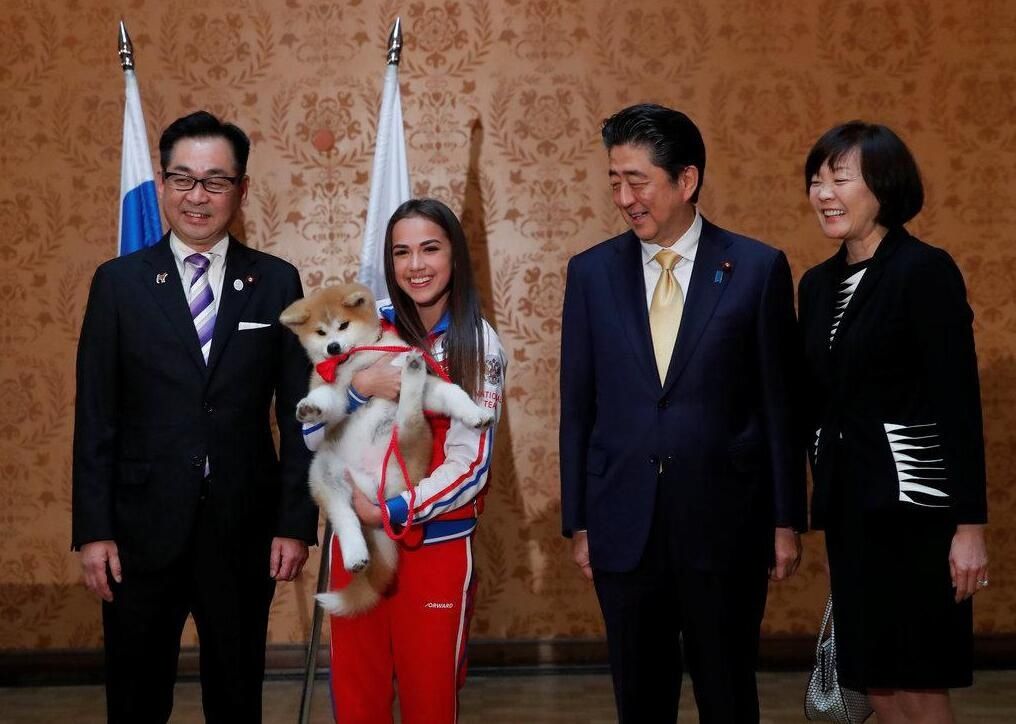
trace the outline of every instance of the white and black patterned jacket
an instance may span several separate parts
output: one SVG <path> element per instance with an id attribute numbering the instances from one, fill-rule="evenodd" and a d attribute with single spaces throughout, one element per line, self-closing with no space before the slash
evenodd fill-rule
<path id="1" fill-rule="evenodd" d="M 799 287 L 800 321 L 805 340 L 807 371 L 805 395 L 812 437 L 809 449 L 815 485 L 812 507 L 812 525 L 820 529 L 827 518 L 832 480 L 840 479 L 861 492 L 866 509 L 905 507 L 949 510 L 957 523 L 986 522 L 984 446 L 978 376 L 970 309 L 960 271 L 947 252 L 924 243 L 899 228 L 889 230 L 861 277 L 847 275 L 844 250 L 804 274 Z"/>

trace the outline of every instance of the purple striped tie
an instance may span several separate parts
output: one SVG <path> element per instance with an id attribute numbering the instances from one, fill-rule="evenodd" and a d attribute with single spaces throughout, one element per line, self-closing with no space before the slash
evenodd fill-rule
<path id="1" fill-rule="evenodd" d="M 210 261 L 204 254 L 194 253 L 185 258 L 185 263 L 191 266 L 194 270 L 190 283 L 189 292 L 189 306 L 198 336 L 203 356 L 207 364 L 209 356 L 215 321 L 214 294 L 211 288 L 208 272 Z"/>

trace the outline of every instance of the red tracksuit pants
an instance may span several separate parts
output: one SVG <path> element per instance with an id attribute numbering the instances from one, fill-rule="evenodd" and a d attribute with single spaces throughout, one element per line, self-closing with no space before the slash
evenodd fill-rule
<path id="1" fill-rule="evenodd" d="M 470 536 L 459 539 L 411 548 L 402 545 L 394 584 L 374 609 L 353 618 L 331 617 L 331 687 L 336 724 L 390 724 L 396 685 L 402 724 L 455 724 L 458 714 L 458 691 L 464 682 L 466 671 L 466 646 L 475 590 Z M 337 540 L 333 535 L 331 548 L 332 588 L 341 587 L 349 578 L 342 566 Z"/>

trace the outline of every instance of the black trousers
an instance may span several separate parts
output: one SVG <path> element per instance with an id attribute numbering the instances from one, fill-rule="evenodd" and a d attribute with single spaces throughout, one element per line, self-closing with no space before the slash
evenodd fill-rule
<path id="1" fill-rule="evenodd" d="M 594 570 L 594 581 L 606 627 L 609 658 L 620 724 L 672 724 L 676 721 L 684 663 L 689 671 L 702 724 L 747 724 L 760 721 L 755 671 L 757 662 L 760 624 L 764 613 L 772 536 L 759 550 L 746 551 L 744 557 L 721 570 L 700 571 L 682 562 L 681 545 L 685 545 L 673 517 L 675 490 L 661 478 L 652 529 L 641 561 L 634 570 L 622 573 Z"/>
<path id="2" fill-rule="evenodd" d="M 205 720 L 211 724 L 261 723 L 261 693 L 264 674 L 268 613 L 276 582 L 269 576 L 269 548 L 258 542 L 249 543 L 265 550 L 260 566 L 252 556 L 248 565 L 238 565 L 229 545 L 218 537 L 207 504 L 202 504 L 188 553 L 168 568 L 155 571 L 136 571 L 131 569 L 129 551 L 122 551 L 123 583 L 112 582 L 113 603 L 103 603 L 108 723 L 113 724 L 164 724 L 170 719 L 182 631 L 188 614 L 194 616 L 200 643 L 200 674 Z"/>

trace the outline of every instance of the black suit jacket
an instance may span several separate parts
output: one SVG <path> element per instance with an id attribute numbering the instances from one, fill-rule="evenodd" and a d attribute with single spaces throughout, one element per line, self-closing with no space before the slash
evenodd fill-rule
<path id="1" fill-rule="evenodd" d="M 206 457 L 211 465 L 207 499 L 225 547 L 253 565 L 266 566 L 268 545 L 274 535 L 316 541 L 317 513 L 307 491 L 308 454 L 292 410 L 306 392 L 310 365 L 297 339 L 277 322 L 282 309 L 303 295 L 298 272 L 291 264 L 230 239 L 209 362 L 204 361 L 167 235 L 155 246 L 104 263 L 95 271 L 78 346 L 77 393 L 73 463 L 73 547 L 104 539 L 116 540 L 124 566 L 152 569 L 168 564 L 185 551 L 199 505 Z M 276 400 L 281 456 L 276 455 L 270 418 L 273 396 Z M 264 328 L 238 330 L 239 322 L 267 323 Z"/>
<path id="2" fill-rule="evenodd" d="M 577 255 L 569 262 L 562 329 L 560 448 L 564 535 L 587 528 L 592 566 L 605 571 L 629 571 L 639 562 L 650 530 L 661 462 L 663 467 L 662 484 L 680 486 L 681 509 L 671 511 L 682 534 L 682 549 L 688 563 L 704 569 L 727 566 L 738 554 L 767 555 L 773 550 L 773 526 L 805 527 L 806 503 L 803 442 L 792 392 L 800 362 L 791 273 L 784 254 L 757 241 L 725 231 L 704 220 L 676 346 L 664 384 L 660 384 L 650 334 L 640 241 L 629 231 Z"/>
<path id="3" fill-rule="evenodd" d="M 970 310 L 961 273 L 947 252 L 919 241 L 900 227 L 888 231 L 844 311 L 831 348 L 830 333 L 839 286 L 845 271 L 846 248 L 805 274 L 799 285 L 800 317 L 806 345 L 808 416 L 813 439 L 809 450 L 815 484 L 812 509 L 813 526 L 823 527 L 827 518 L 833 477 L 857 471 L 847 483 L 861 491 L 867 509 L 948 509 L 958 523 L 986 522 L 984 449 L 978 374 Z"/>

